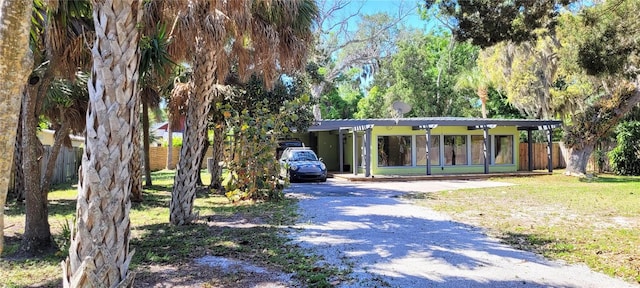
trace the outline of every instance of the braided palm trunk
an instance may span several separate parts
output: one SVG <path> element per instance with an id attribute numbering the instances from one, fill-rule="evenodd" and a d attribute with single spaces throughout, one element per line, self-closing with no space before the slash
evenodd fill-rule
<path id="1" fill-rule="evenodd" d="M 129 266 L 133 252 L 129 252 L 130 230 L 130 220 L 129 216 L 131 183 L 130 166 L 133 150 L 133 127 L 137 125 L 135 112 L 138 98 L 139 34 L 138 25 L 142 12 L 141 0 L 95 0 L 93 4 L 93 15 L 96 37 L 92 51 L 93 63 L 91 78 L 88 84 L 90 97 L 86 123 L 86 137 L 79 183 L 77 203 L 77 221 L 72 230 L 69 256 L 63 264 L 63 283 L 65 287 L 131 287 L 133 282 L 133 274 L 128 272 Z"/>
<path id="2" fill-rule="evenodd" d="M 170 204 L 170 222 L 175 225 L 182 225 L 190 223 L 197 218 L 197 214 L 193 214 L 193 204 L 196 196 L 197 180 L 197 173 L 200 173 L 199 161 L 203 148 L 202 144 L 206 136 L 207 122 L 207 118 L 215 92 L 214 88 L 215 80 L 214 76 L 216 68 L 215 63 L 215 53 L 205 48 L 202 42 L 197 45 L 192 85 L 194 93 L 188 103 L 188 110 L 182 146 L 173 188 L 172 193 L 172 198 Z"/>
<path id="3" fill-rule="evenodd" d="M 17 130 L 17 124 L 20 112 L 22 90 L 31 69 L 33 60 L 29 54 L 29 30 L 31 26 L 30 17 L 33 5 L 32 0 L 2 0 L 0 4 L 0 76 L 2 80 L 0 84 L 0 125 L 0 155 L 4 156 L 0 158 L 0 254 L 2 253 L 4 241 L 4 207 L 6 200 L 13 158 L 15 138 Z"/>

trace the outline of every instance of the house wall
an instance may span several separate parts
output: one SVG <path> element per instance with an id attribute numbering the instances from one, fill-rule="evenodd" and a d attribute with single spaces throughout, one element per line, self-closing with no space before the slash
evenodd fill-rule
<path id="1" fill-rule="evenodd" d="M 426 165 L 416 165 L 417 152 L 416 143 L 416 136 L 421 135 L 425 135 L 425 130 L 412 130 L 412 127 L 396 126 L 375 126 L 372 131 L 371 148 L 371 173 L 374 175 L 422 175 L 426 174 Z M 491 163 L 489 168 L 489 172 L 514 172 L 518 171 L 519 155 L 518 151 L 519 143 L 519 133 L 515 127 L 500 126 L 489 130 Z M 379 166 L 378 151 L 378 136 L 411 136 L 411 146 L 412 160 L 411 166 Z M 441 126 L 431 130 L 431 135 L 439 135 L 442 146 L 444 143 L 444 136 L 449 135 L 462 135 L 466 136 L 467 158 L 467 163 L 471 163 L 471 135 L 483 136 L 483 130 L 468 130 L 466 126 Z M 431 165 L 431 174 L 484 173 L 484 164 L 445 165 L 444 158 L 445 149 L 441 149 L 438 156 L 441 160 L 439 165 Z M 509 164 L 493 164 L 494 154 L 494 136 L 498 135 L 507 135 L 512 136 L 513 141 L 511 149 L 513 159 L 513 163 Z M 345 131 L 346 141 L 344 146 L 345 158 L 343 162 L 353 168 L 352 134 Z M 336 158 L 328 157 L 329 154 L 323 153 L 323 157 L 329 167 L 329 159 L 334 159 L 338 162 L 337 154 L 339 154 L 338 149 L 335 149 Z M 364 173 L 364 167 L 362 166 L 360 158 L 358 158 L 358 173 Z M 364 132 L 358 132 L 358 137 L 360 140 Z M 360 145 L 357 146 L 357 152 L 360 156 Z M 345 170 L 346 174 L 353 171 Z M 339 169 L 329 169 L 337 172 Z M 333 150 L 323 152 L 334 152 Z M 330 167 L 338 167 L 334 165 Z"/>
<path id="2" fill-rule="evenodd" d="M 53 146 L 54 142 L 54 138 L 55 130 L 44 129 L 40 131 L 37 131 L 37 136 L 40 141 L 42 145 L 46 145 Z M 82 137 L 77 136 L 73 135 L 70 135 L 70 136 L 72 147 L 82 147 L 84 144 L 84 138 Z"/>
<path id="3" fill-rule="evenodd" d="M 316 152 L 318 156 L 322 158 L 329 171 L 339 171 L 339 152 L 338 133 L 336 132 L 321 131 L 316 133 L 317 137 L 317 145 Z"/>

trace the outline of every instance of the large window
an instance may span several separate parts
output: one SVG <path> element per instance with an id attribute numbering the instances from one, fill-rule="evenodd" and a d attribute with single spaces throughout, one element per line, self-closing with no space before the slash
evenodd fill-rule
<path id="1" fill-rule="evenodd" d="M 471 152 L 472 164 L 478 165 L 479 164 L 484 164 L 484 136 L 482 135 L 472 135 L 471 138 Z"/>
<path id="2" fill-rule="evenodd" d="M 495 159 L 494 164 L 514 164 L 513 147 L 513 135 L 503 135 L 501 136 L 495 136 Z"/>
<path id="3" fill-rule="evenodd" d="M 378 166 L 412 166 L 411 136 L 378 136 Z"/>
<path id="4" fill-rule="evenodd" d="M 445 135 L 444 138 L 444 155 L 445 165 L 467 165 L 467 153 L 466 136 L 458 135 Z"/>
<path id="5" fill-rule="evenodd" d="M 430 143 L 429 156 L 431 165 L 440 165 L 440 135 L 430 135 Z M 426 135 L 417 135 L 416 138 L 416 165 L 426 165 Z"/>

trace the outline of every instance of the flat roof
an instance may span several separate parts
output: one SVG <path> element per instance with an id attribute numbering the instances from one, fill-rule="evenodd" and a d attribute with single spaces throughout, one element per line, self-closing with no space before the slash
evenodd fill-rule
<path id="1" fill-rule="evenodd" d="M 309 127 L 308 131 L 332 131 L 346 129 L 351 129 L 368 125 L 381 126 L 406 126 L 417 127 L 429 125 L 448 126 L 466 126 L 471 129 L 477 126 L 489 125 L 504 126 L 515 126 L 519 130 L 538 130 L 545 126 L 553 128 L 561 127 L 563 121 L 557 120 L 521 119 L 504 119 L 482 118 L 446 117 L 418 117 L 416 118 L 403 118 L 395 119 L 391 118 L 377 119 L 329 119 L 317 121 Z"/>

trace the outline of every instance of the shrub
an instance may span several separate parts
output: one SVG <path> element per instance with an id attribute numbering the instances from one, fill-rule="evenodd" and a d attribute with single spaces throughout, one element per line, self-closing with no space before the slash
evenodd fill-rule
<path id="1" fill-rule="evenodd" d="M 635 121 L 621 123 L 616 129 L 617 137 L 617 146 L 609 153 L 609 157 L 614 173 L 621 175 L 640 175 L 640 122 Z"/>

